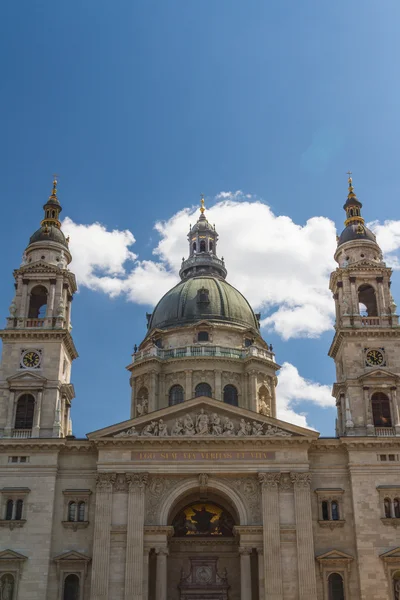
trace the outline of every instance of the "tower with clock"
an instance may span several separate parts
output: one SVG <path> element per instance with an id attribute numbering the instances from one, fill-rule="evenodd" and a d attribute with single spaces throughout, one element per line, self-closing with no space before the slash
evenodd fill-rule
<path id="1" fill-rule="evenodd" d="M 31 236 L 19 268 L 14 271 L 15 285 L 15 296 L 10 306 L 6 328 L 0 331 L 3 342 L 3 351 L 0 369 L 0 394 L 3 410 L 0 414 L 0 429 L 5 437 L 23 438 L 38 437 L 64 437 L 71 433 L 70 406 L 75 392 L 70 382 L 71 364 L 77 354 L 71 335 L 71 301 L 76 288 L 75 277 L 68 268 L 71 258 L 67 239 L 62 232 L 59 216 L 62 209 L 57 196 L 57 180 L 54 179 L 52 192 L 44 207 L 44 217 L 38 230 Z"/>
<path id="2" fill-rule="evenodd" d="M 330 288 L 334 296 L 336 311 L 335 335 L 328 354 L 335 360 L 337 380 L 333 388 L 333 394 L 336 399 L 338 414 L 336 430 L 339 436 L 354 435 L 392 435 L 400 433 L 399 400 L 397 389 L 400 378 L 400 330 L 396 308 L 390 289 L 391 269 L 383 262 L 382 253 L 374 234 L 367 228 L 361 215 L 362 205 L 355 194 L 350 172 L 347 202 L 343 205 L 346 212 L 345 228 L 339 237 L 335 257 L 338 267 L 331 275 Z"/>

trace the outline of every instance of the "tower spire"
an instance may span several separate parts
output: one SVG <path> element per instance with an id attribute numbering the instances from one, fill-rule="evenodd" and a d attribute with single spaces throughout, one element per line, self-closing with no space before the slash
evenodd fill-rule
<path id="1" fill-rule="evenodd" d="M 53 175 L 53 180 L 52 191 L 46 203 L 43 207 L 44 211 L 45 211 L 44 218 L 41 223 L 42 227 L 47 230 L 49 226 L 53 225 L 59 229 L 61 228 L 61 224 L 59 220 L 59 215 L 62 209 L 59 201 L 57 195 L 57 184 L 58 182 L 57 175 Z"/>
<path id="2" fill-rule="evenodd" d="M 356 223 L 363 227 L 364 221 L 361 214 L 362 203 L 358 199 L 354 191 L 353 181 L 352 176 L 352 171 L 347 171 L 348 179 L 348 194 L 346 202 L 343 207 L 346 212 L 346 217 L 345 224 L 346 228 L 349 224 Z"/>
<path id="3" fill-rule="evenodd" d="M 204 202 L 205 204 L 204 198 L 204 194 L 201 194 L 200 207 L 200 211 L 202 216 L 204 215 L 205 209 Z"/>

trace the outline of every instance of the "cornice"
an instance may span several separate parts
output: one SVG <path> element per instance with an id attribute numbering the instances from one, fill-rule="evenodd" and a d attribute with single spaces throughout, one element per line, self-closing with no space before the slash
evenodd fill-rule
<path id="1" fill-rule="evenodd" d="M 71 359 L 72 360 L 78 357 L 78 354 L 71 335 L 68 330 L 58 329 L 45 329 L 47 328 L 40 329 L 26 328 L 24 329 L 4 329 L 0 330 L 0 339 L 7 340 L 24 340 L 24 339 L 41 341 L 48 340 L 60 340 L 64 342 L 65 347 L 68 352 Z"/>
<path id="2" fill-rule="evenodd" d="M 333 340 L 328 352 L 328 356 L 335 358 L 342 342 L 347 337 L 358 337 L 369 338 L 374 337 L 378 338 L 391 337 L 400 337 L 400 326 L 398 327 L 361 327 L 337 328 L 335 332 Z"/>
<path id="3" fill-rule="evenodd" d="M 186 436 L 182 437 L 139 437 L 112 437 L 93 439 L 92 442 L 96 447 L 127 447 L 131 448 L 138 447 L 143 448 L 166 447 L 170 448 L 177 447 L 183 448 L 187 447 L 212 446 L 233 446 L 235 449 L 239 447 L 248 447 L 251 451 L 255 448 L 271 447 L 294 446 L 309 446 L 314 442 L 312 438 L 301 437 L 283 438 L 273 437 L 269 438 L 265 437 L 252 437 L 246 438 L 226 436 L 226 437 L 201 436 L 191 437 Z"/>
<path id="4" fill-rule="evenodd" d="M 140 367 L 147 366 L 143 371 L 146 372 L 149 364 L 165 365 L 165 366 L 173 364 L 174 366 L 174 370 L 184 370 L 188 368 L 188 364 L 199 365 L 199 363 L 206 362 L 218 363 L 218 365 L 224 364 L 231 365 L 242 365 L 248 367 L 249 364 L 259 364 L 270 367 L 275 371 L 281 369 L 281 365 L 279 365 L 275 362 L 260 356 L 250 356 L 246 358 L 233 358 L 217 356 L 208 356 L 203 355 L 199 356 L 190 356 L 177 358 L 163 359 L 156 356 L 150 356 L 142 359 L 137 363 L 131 363 L 125 367 L 126 369 L 132 372 L 137 371 L 138 376 L 140 372 Z M 199 370 L 199 366 L 195 369 L 191 367 L 195 370 Z"/>

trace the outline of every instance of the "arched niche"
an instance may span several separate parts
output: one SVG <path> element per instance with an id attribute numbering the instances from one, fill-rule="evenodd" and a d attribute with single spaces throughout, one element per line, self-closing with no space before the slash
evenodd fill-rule
<path id="1" fill-rule="evenodd" d="M 236 525 L 248 525 L 248 516 L 245 504 L 239 494 L 224 482 L 217 480 L 209 480 L 207 487 L 207 502 L 215 503 L 228 511 L 234 520 Z M 160 525 L 170 525 L 178 513 L 191 503 L 200 502 L 200 488 L 198 478 L 194 478 L 183 482 L 172 491 L 165 499 L 160 511 Z"/>
<path id="2" fill-rule="evenodd" d="M 376 295 L 375 290 L 371 285 L 367 284 L 362 284 L 358 289 L 358 297 L 360 310 L 360 314 L 363 316 L 373 317 L 374 316 L 378 316 L 378 312 Z"/>
<path id="3" fill-rule="evenodd" d="M 41 285 L 37 285 L 31 290 L 30 294 L 28 314 L 28 318 L 43 318 L 46 316 L 48 296 L 48 292 L 46 288 Z"/>

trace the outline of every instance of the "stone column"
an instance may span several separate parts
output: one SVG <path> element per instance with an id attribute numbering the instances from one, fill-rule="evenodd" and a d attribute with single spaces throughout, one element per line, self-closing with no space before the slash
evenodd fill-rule
<path id="1" fill-rule="evenodd" d="M 257 398 L 256 383 L 257 373 L 254 369 L 249 372 L 249 395 L 247 399 L 246 407 L 250 410 L 256 412 L 258 411 L 257 402 Z"/>
<path id="2" fill-rule="evenodd" d="M 9 395 L 8 405 L 7 418 L 6 425 L 4 431 L 4 437 L 11 437 L 11 435 L 13 427 L 14 411 L 15 397 L 15 392 L 14 390 L 10 390 Z"/>
<path id="3" fill-rule="evenodd" d="M 351 310 L 351 314 L 354 315 L 359 315 L 359 305 L 358 301 L 356 288 L 355 284 L 356 282 L 356 278 L 354 277 L 350 277 L 349 280 L 350 280 L 351 298 L 352 305 Z"/>
<path id="4" fill-rule="evenodd" d="M 264 569 L 264 554 L 262 546 L 261 548 L 257 548 L 258 564 L 258 571 L 259 593 L 259 600 L 264 600 L 265 596 L 265 592 Z"/>
<path id="5" fill-rule="evenodd" d="M 281 559 L 280 530 L 279 501 L 279 487 L 280 473 L 272 472 L 266 473 L 259 473 L 259 479 L 262 489 L 263 542 L 264 560 L 265 600 L 283 600 L 282 574 Z"/>
<path id="6" fill-rule="evenodd" d="M 168 402 L 166 398 L 165 385 L 165 374 L 160 372 L 159 377 L 159 397 L 158 395 L 159 401 L 159 409 L 161 409 L 168 406 Z"/>
<path id="7" fill-rule="evenodd" d="M 143 600 L 148 600 L 149 574 L 149 555 L 151 548 L 146 546 L 145 546 L 144 550 L 143 563 Z"/>
<path id="8" fill-rule="evenodd" d="M 129 487 L 128 502 L 127 536 L 126 555 L 125 582 L 125 600 L 143 600 L 143 570 L 144 562 L 143 558 L 144 552 L 144 522 L 145 500 L 145 489 L 148 479 L 148 473 L 128 473 L 126 476 Z"/>
<path id="9" fill-rule="evenodd" d="M 364 401 L 365 412 L 366 418 L 366 423 L 367 435 L 374 435 L 374 426 L 372 416 L 372 412 L 370 402 L 370 398 L 369 387 L 363 387 Z"/>
<path id="10" fill-rule="evenodd" d="M 54 305 L 55 295 L 56 279 L 50 279 L 50 290 L 47 308 L 46 315 L 46 317 L 51 318 L 54 316 Z"/>
<path id="11" fill-rule="evenodd" d="M 383 277 L 377 277 L 376 279 L 378 286 L 377 284 L 378 289 L 377 300 L 378 315 L 382 316 L 386 316 L 389 311 L 386 308 L 385 296 L 384 295 Z"/>
<path id="12" fill-rule="evenodd" d="M 29 302 L 28 293 L 28 286 L 29 280 L 27 279 L 22 279 L 22 283 L 23 285 L 22 289 L 21 306 L 20 317 L 25 318 L 29 317 L 28 316 L 29 307 L 28 300 Z"/>
<path id="13" fill-rule="evenodd" d="M 251 583 L 251 566 L 250 559 L 252 548 L 246 547 L 242 547 L 239 549 L 240 559 L 241 585 L 241 600 L 252 600 Z"/>
<path id="14" fill-rule="evenodd" d="M 134 378 L 132 374 L 130 378 L 131 392 L 131 404 L 130 419 L 135 418 L 136 414 L 135 406 L 136 404 L 135 400 L 136 384 L 135 378 Z"/>
<path id="15" fill-rule="evenodd" d="M 36 398 L 34 414 L 34 418 L 32 430 L 32 437 L 36 438 L 39 437 L 40 427 L 41 408 L 42 402 L 42 394 L 43 394 L 42 390 L 38 390 Z"/>
<path id="16" fill-rule="evenodd" d="M 155 552 L 157 557 L 156 568 L 156 600 L 167 600 L 167 557 L 169 552 L 167 547 L 163 547 L 159 548 L 155 548 Z"/>
<path id="17" fill-rule="evenodd" d="M 153 369 L 150 374 L 150 385 L 148 405 L 148 412 L 152 412 L 158 409 L 157 403 L 158 389 L 157 390 L 158 384 L 158 373 Z"/>
<path id="18" fill-rule="evenodd" d="M 98 473 L 96 483 L 96 503 L 93 546 L 91 589 L 91 600 L 108 600 L 110 549 L 110 534 L 112 511 L 112 494 L 113 484 L 116 478 L 116 474 L 106 473 Z"/>
<path id="19" fill-rule="evenodd" d="M 399 408 L 397 398 L 397 389 L 394 385 L 390 388 L 391 392 L 391 400 L 393 411 L 393 424 L 396 430 L 396 434 L 400 434 L 400 421 Z"/>
<path id="20" fill-rule="evenodd" d="M 193 395 L 192 386 L 192 370 L 186 370 L 185 373 L 186 378 L 185 379 L 185 401 L 191 399 L 194 394 Z"/>
<path id="21" fill-rule="evenodd" d="M 315 563 L 312 522 L 310 486 L 311 480 L 311 474 L 307 472 L 299 473 L 295 472 L 290 474 L 291 480 L 294 486 L 295 510 L 298 565 L 299 595 L 299 600 L 317 600 L 316 580 L 315 571 Z"/>
<path id="22" fill-rule="evenodd" d="M 217 400 L 222 400 L 222 374 L 221 370 L 216 370 L 214 374 L 215 376 L 214 388 L 215 392 L 214 392 L 216 401 Z"/>

